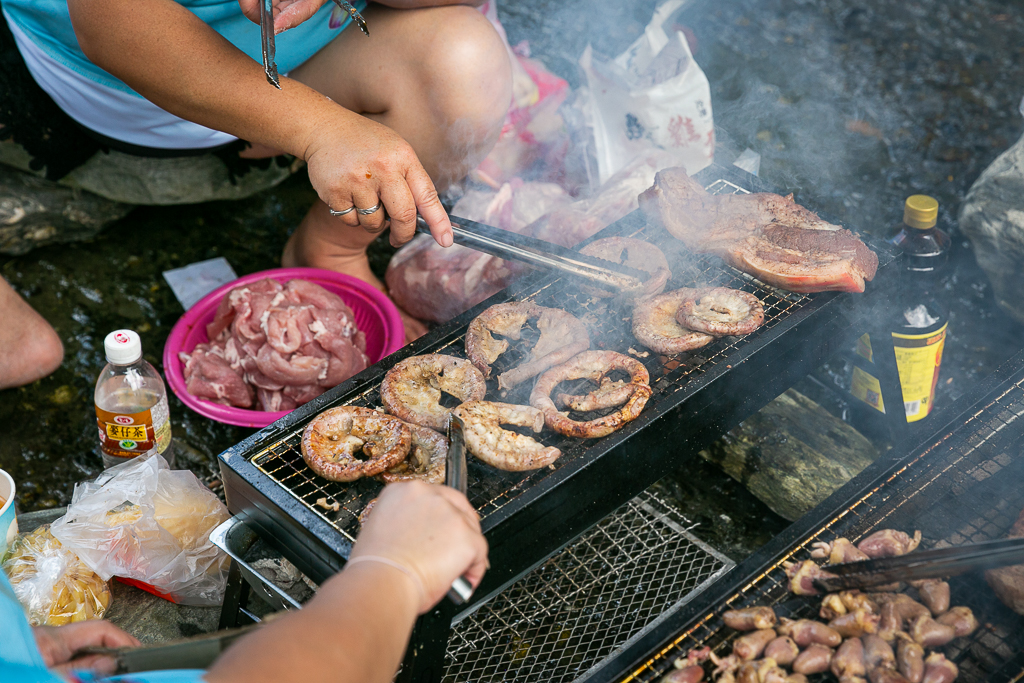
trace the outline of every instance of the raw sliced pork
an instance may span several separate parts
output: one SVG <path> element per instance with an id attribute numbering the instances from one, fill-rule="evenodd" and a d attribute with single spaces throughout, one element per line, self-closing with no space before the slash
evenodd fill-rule
<path id="1" fill-rule="evenodd" d="M 219 403 L 244 408 L 252 407 L 257 399 L 263 411 L 290 410 L 309 401 L 367 367 L 370 361 L 365 354 L 365 336 L 355 325 L 353 313 L 340 297 L 313 283 L 295 278 L 284 285 L 271 278 L 233 288 L 221 301 L 213 321 L 206 327 L 210 343 L 198 344 L 191 354 L 181 353 L 187 389 L 192 395 Z"/>
<path id="2" fill-rule="evenodd" d="M 654 185 L 640 196 L 640 205 L 649 219 L 661 225 L 695 252 L 715 254 L 734 267 L 772 285 L 794 292 L 843 291 L 864 292 L 866 282 L 874 277 L 878 263 L 877 256 L 852 232 L 822 220 L 814 213 L 795 203 L 791 195 L 784 197 L 769 193 L 738 195 L 710 195 L 681 168 L 671 168 L 658 172 Z"/>

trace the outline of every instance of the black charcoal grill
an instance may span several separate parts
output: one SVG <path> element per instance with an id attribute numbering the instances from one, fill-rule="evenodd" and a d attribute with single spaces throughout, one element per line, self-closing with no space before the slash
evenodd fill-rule
<path id="1" fill-rule="evenodd" d="M 846 537 L 854 542 L 878 529 L 922 530 L 922 550 L 1002 538 L 1024 506 L 1024 353 L 1007 363 L 996 375 L 979 389 L 972 398 L 960 402 L 961 411 L 946 427 L 914 447 L 876 463 L 731 573 L 685 609 L 666 616 L 662 624 L 616 658 L 588 682 L 648 683 L 656 680 L 673 666 L 673 661 L 694 647 L 709 645 L 716 653 L 727 654 L 737 633 L 724 626 L 720 614 L 730 609 L 771 603 L 782 617 L 815 618 L 821 599 L 795 597 L 788 592 L 782 562 L 809 560 L 812 543 Z M 1008 683 L 1024 677 L 1024 619 L 1001 604 L 979 573 L 950 578 L 951 604 L 971 607 L 981 625 L 973 635 L 956 639 L 940 650 L 960 668 L 957 683 Z M 834 680 L 831 676 L 819 675 L 811 680 Z"/>
<path id="2" fill-rule="evenodd" d="M 826 293 L 803 295 L 778 290 L 724 265 L 717 257 L 694 257 L 664 231 L 647 226 L 641 212 L 635 212 L 594 236 L 637 236 L 661 246 L 676 272 L 670 289 L 700 283 L 743 289 L 760 297 L 765 309 L 765 325 L 746 338 L 726 337 L 692 353 L 670 358 L 649 353 L 632 337 L 628 314 L 606 299 L 595 299 L 574 282 L 545 272 L 529 276 L 220 455 L 229 508 L 318 583 L 342 568 L 358 529 L 357 515 L 382 486 L 374 480 L 341 485 L 316 477 L 303 463 L 298 445 L 306 423 L 324 409 L 340 405 L 379 406 L 379 384 L 386 370 L 405 357 L 427 353 L 443 353 L 464 357 L 464 333 L 470 321 L 492 303 L 526 299 L 567 310 L 587 322 L 594 348 L 638 353 L 651 374 L 652 397 L 641 416 L 616 433 L 599 440 L 570 439 L 545 430 L 540 440 L 561 449 L 564 455 L 550 468 L 524 473 L 504 473 L 470 459 L 468 497 L 480 514 L 490 544 L 492 568 L 463 613 L 494 595 L 663 476 L 675 470 L 702 447 L 771 400 L 870 327 L 872 311 L 883 305 L 895 270 L 893 253 L 885 243 L 870 241 L 880 260 L 878 275 L 864 295 Z M 454 607 L 446 603 L 420 622 L 402 675 L 405 680 L 438 680 Z M 772 190 L 754 177 L 736 170 L 712 167 L 696 176 L 713 193 L 742 193 L 751 190 Z M 532 381 L 499 400 L 526 403 Z M 495 368 L 495 375 L 522 360 L 509 352 Z M 490 381 L 488 399 L 499 399 L 494 381 Z M 881 363 L 895 364 L 881 352 Z"/>

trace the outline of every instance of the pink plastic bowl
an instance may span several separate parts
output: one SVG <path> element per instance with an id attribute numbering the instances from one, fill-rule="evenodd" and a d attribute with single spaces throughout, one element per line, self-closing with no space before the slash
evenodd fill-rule
<path id="1" fill-rule="evenodd" d="M 199 343 L 208 342 L 206 327 L 213 319 L 220 301 L 232 288 L 267 278 L 272 278 L 284 284 L 293 279 L 299 278 L 317 284 L 341 297 L 354 313 L 356 325 L 366 336 L 366 352 L 373 364 L 404 346 L 404 328 L 397 308 L 384 294 L 370 285 L 353 277 L 331 271 L 311 268 L 282 268 L 262 271 L 245 276 L 222 286 L 207 295 L 190 308 L 175 325 L 166 342 L 163 359 L 165 375 L 172 390 L 182 402 L 201 415 L 223 423 L 247 427 L 262 428 L 286 415 L 289 411 L 269 412 L 226 406 L 195 397 L 188 393 L 183 373 L 184 365 L 179 358 L 179 352 L 190 353 Z"/>

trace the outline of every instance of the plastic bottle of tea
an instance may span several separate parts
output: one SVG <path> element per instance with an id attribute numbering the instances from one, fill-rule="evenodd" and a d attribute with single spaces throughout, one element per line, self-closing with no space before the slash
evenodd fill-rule
<path id="1" fill-rule="evenodd" d="M 166 388 L 162 379 L 154 367 L 142 357 L 141 339 L 133 330 L 116 330 L 105 337 L 104 346 L 107 363 L 97 379 L 94 396 L 102 458 L 105 469 L 120 464 L 135 457 L 153 452 L 160 453 L 171 462 L 171 443 L 172 437 Z"/>

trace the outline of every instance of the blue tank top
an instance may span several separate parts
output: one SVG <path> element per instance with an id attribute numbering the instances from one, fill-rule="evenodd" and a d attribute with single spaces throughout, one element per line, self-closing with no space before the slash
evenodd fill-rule
<path id="1" fill-rule="evenodd" d="M 3 0 L 3 8 L 8 16 L 30 39 L 53 59 L 93 81 L 128 93 L 137 94 L 122 81 L 90 62 L 81 50 L 71 23 L 66 0 Z M 334 38 L 351 23 L 351 18 L 329 0 L 315 15 L 298 26 L 276 36 L 276 54 L 279 73 L 285 74 L 305 62 Z M 243 16 L 236 0 L 175 0 L 259 64 L 263 63 L 259 26 Z M 365 10 L 366 0 L 352 2 L 361 11 Z"/>

